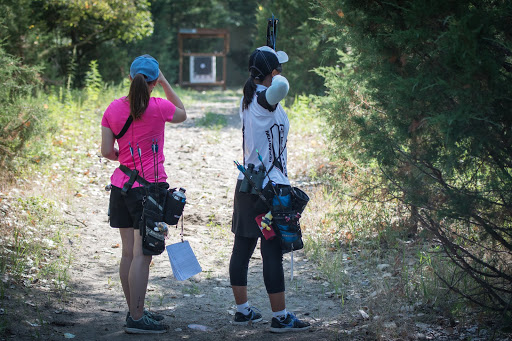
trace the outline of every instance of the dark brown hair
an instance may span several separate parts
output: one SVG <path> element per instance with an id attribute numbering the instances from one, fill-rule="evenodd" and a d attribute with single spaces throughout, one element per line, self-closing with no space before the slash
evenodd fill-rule
<path id="1" fill-rule="evenodd" d="M 131 83 L 128 96 L 128 99 L 130 103 L 130 114 L 134 120 L 140 119 L 145 111 L 149 103 L 150 95 L 149 86 L 144 75 L 139 73 L 140 74 L 136 74 Z"/>
<path id="2" fill-rule="evenodd" d="M 252 101 L 257 87 L 253 77 L 251 76 L 246 82 L 243 89 L 243 98 L 242 109 L 244 110 L 248 109 L 248 108 Z"/>

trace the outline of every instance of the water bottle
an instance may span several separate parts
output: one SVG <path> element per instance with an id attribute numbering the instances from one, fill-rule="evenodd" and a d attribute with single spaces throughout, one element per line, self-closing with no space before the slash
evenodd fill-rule
<path id="1" fill-rule="evenodd" d="M 172 193 L 174 199 L 181 203 L 185 203 L 186 202 L 186 198 L 185 194 L 186 190 L 185 189 L 180 187 L 179 191 L 174 191 L 173 194 Z"/>
<path id="2" fill-rule="evenodd" d="M 184 207 L 186 202 L 185 189 L 180 187 L 178 190 L 173 189 L 171 193 L 171 197 L 166 203 L 166 207 L 164 217 L 164 221 L 169 225 L 173 225 L 177 224 L 179 220 L 182 215 Z"/>

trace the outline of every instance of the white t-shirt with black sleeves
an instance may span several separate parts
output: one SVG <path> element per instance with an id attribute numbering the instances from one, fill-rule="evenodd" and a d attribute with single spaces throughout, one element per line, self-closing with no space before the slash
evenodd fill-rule
<path id="1" fill-rule="evenodd" d="M 257 88 L 252 101 L 247 110 L 243 110 L 243 97 L 240 104 L 240 115 L 243 125 L 244 165 L 246 168 L 249 163 L 254 164 L 256 170 L 261 164 L 257 152 L 258 150 L 267 171 L 271 169 L 269 176 L 272 181 L 278 184 L 289 185 L 287 166 L 287 154 L 286 145 L 289 128 L 289 122 L 287 114 L 279 103 L 275 106 L 269 105 L 265 98 L 265 90 L 268 88 L 257 83 Z M 242 180 L 245 176 L 240 172 L 238 179 Z M 269 179 L 267 176 L 263 184 L 264 187 Z M 276 159 L 274 167 L 271 166 Z M 269 110 L 275 108 L 273 111 Z"/>

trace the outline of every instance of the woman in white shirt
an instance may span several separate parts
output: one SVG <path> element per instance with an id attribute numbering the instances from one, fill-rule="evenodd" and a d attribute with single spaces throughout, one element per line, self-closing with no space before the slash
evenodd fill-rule
<path id="1" fill-rule="evenodd" d="M 271 47 L 264 46 L 255 50 L 251 55 L 249 61 L 250 76 L 244 87 L 240 108 L 240 114 L 243 125 L 243 143 L 244 167 L 254 163 L 256 170 L 263 163 L 268 174 L 261 187 L 265 187 L 270 178 L 276 189 L 288 190 L 290 183 L 288 178 L 286 145 L 289 128 L 289 120 L 283 108 L 279 103 L 288 93 L 289 87 L 287 79 L 281 75 L 282 63 L 288 62 L 288 57 L 284 51 L 275 52 Z M 285 287 L 281 244 L 278 237 L 268 240 L 264 238 L 255 218 L 269 209 L 258 195 L 242 192 L 240 189 L 244 175 L 240 173 L 235 191 L 232 228 L 235 238 L 230 264 L 230 280 L 237 307 L 234 324 L 256 323 L 262 320 L 262 315 L 248 303 L 247 290 L 247 276 L 249 262 L 259 238 L 263 265 L 263 277 L 273 313 L 271 332 L 303 331 L 310 328 L 309 323 L 301 321 L 285 308 Z"/>

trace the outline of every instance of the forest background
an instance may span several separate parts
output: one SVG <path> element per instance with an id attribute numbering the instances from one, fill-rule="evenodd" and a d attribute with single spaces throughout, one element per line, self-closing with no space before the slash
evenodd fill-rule
<path id="1" fill-rule="evenodd" d="M 406 250 L 399 245 L 411 243 L 415 246 L 407 249 L 418 261 L 416 268 L 404 272 L 404 292 L 444 307 L 451 315 L 469 311 L 500 316 L 500 327 L 510 328 L 512 301 L 512 159 L 512 3 L 506 0 L 456 1 L 426 0 L 352 0 L 213 1 L 59 0 L 0 0 L 0 152 L 2 187 L 15 186 L 28 175 L 24 171 L 52 162 L 55 157 L 41 147 L 49 137 L 59 133 L 58 119 L 37 99 L 53 95 L 62 104 L 92 102 L 108 89 L 126 81 L 129 65 L 134 56 L 149 53 L 160 61 L 162 70 L 171 82 L 177 82 L 178 64 L 177 33 L 181 28 L 227 28 L 231 36 L 230 52 L 227 58 L 227 86 L 239 89 L 245 81 L 247 57 L 253 49 L 266 43 L 266 22 L 273 12 L 279 19 L 277 48 L 286 51 L 291 58 L 284 71 L 292 86 L 287 106 L 295 105 L 308 117 L 321 121 L 329 148 L 325 151 L 330 162 L 304 170 L 304 178 L 326 187 L 324 195 L 329 205 L 324 219 L 308 242 L 311 249 L 341 250 L 370 243 L 375 250 Z M 2 260 L 2 273 L 16 273 L 6 255 Z"/>

